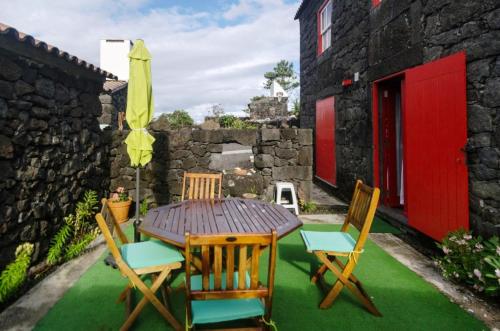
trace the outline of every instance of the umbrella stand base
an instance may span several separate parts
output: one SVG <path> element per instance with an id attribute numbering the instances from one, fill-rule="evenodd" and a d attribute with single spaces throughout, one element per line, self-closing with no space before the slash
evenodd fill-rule
<path id="1" fill-rule="evenodd" d="M 111 254 L 110 252 L 107 257 L 104 260 L 104 264 L 109 266 L 113 268 L 113 269 L 117 269 L 118 267 L 114 258 Z"/>

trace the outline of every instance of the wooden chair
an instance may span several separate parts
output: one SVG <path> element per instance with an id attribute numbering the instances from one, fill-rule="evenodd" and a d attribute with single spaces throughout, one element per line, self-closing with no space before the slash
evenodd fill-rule
<path id="1" fill-rule="evenodd" d="M 344 223 L 340 232 L 327 232 L 305 231 L 301 230 L 302 237 L 307 247 L 307 252 L 313 252 L 318 258 L 323 263 L 312 278 L 312 282 L 316 283 L 318 279 L 322 277 L 327 270 L 331 270 L 337 278 L 336 282 L 320 304 L 320 308 L 326 308 L 330 307 L 345 285 L 357 297 L 370 312 L 377 316 L 381 316 L 381 314 L 377 309 L 366 292 L 363 288 L 361 283 L 352 273 L 358 262 L 369 233 L 377 206 L 379 198 L 380 192 L 378 188 L 372 188 L 362 183 L 359 179 L 356 184 L 352 200 Z M 347 231 L 351 224 L 359 230 L 359 235 L 356 241 Z M 347 261 L 345 264 L 337 257 L 347 257 Z"/>
<path id="2" fill-rule="evenodd" d="M 218 185 L 218 193 L 217 198 L 221 199 L 222 195 L 222 174 L 195 173 L 191 173 L 185 172 L 183 179 L 182 193 L 181 200 L 185 200 L 186 192 L 187 194 L 187 199 L 215 199 L 216 185 Z"/>
<path id="3" fill-rule="evenodd" d="M 166 294 L 162 286 L 172 270 L 181 268 L 184 258 L 180 252 L 173 248 L 157 241 L 148 241 L 133 243 L 129 243 L 119 224 L 114 219 L 105 206 L 103 212 L 96 215 L 96 219 L 99 227 L 102 232 L 107 244 L 116 264 L 123 275 L 128 278 L 130 282 L 118 298 L 117 303 L 122 302 L 130 298 L 130 292 L 133 288 L 137 288 L 142 292 L 144 296 L 135 307 L 133 311 L 128 306 L 127 313 L 127 319 L 119 330 L 128 330 L 146 304 L 150 302 L 171 325 L 175 330 L 181 330 L 182 326 L 154 294 L 161 288 L 164 299 Z M 123 245 L 119 249 L 114 240 L 110 228 L 114 228 Z M 151 275 L 152 279 L 152 286 L 148 288 L 141 278 L 144 275 Z M 102 199 L 104 207 L 106 204 L 106 199 Z M 130 305 L 130 299 L 126 301 Z"/>
<path id="4" fill-rule="evenodd" d="M 272 298 L 273 294 L 277 240 L 276 230 L 272 234 L 252 235 L 247 234 L 229 235 L 194 235 L 186 234 L 186 245 L 185 249 L 186 263 L 186 290 L 187 328 L 191 328 L 196 325 L 216 323 L 249 318 L 256 320 L 257 326 L 240 330 L 263 330 L 269 325 L 275 325 L 271 320 Z M 268 245 L 270 247 L 267 274 L 267 283 L 264 287 L 259 281 L 259 260 L 261 253 Z M 201 275 L 191 275 L 190 261 L 194 249 L 201 249 L 202 263 Z M 251 253 L 247 260 L 247 252 Z"/>

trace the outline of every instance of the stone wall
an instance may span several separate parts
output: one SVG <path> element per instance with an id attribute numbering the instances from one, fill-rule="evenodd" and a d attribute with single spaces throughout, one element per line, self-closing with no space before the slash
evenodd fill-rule
<path id="1" fill-rule="evenodd" d="M 74 210 L 76 202 L 86 189 L 95 189 L 101 194 L 109 187 L 108 160 L 108 150 L 97 119 L 101 111 L 101 106 L 98 98 L 104 77 L 97 75 L 92 79 L 86 79 L 79 75 L 72 76 L 70 71 L 62 71 L 49 63 L 41 62 L 4 50 L 0 45 L 0 269 L 14 258 L 14 251 L 20 242 L 31 242 L 36 245 L 33 259 L 35 263 L 44 257 L 50 240 L 63 221 L 63 217 Z"/>
<path id="2" fill-rule="evenodd" d="M 468 154 L 471 226 L 480 233 L 487 235 L 500 232 L 500 24 L 500 2 L 472 0 L 463 1 L 441 0 L 428 1 L 418 0 L 385 0 L 373 9 L 370 0 L 333 0 L 333 42 L 331 48 L 318 57 L 316 53 L 317 45 L 316 13 L 322 1 L 308 1 L 300 15 L 301 51 L 301 128 L 315 128 L 315 100 L 335 95 L 338 193 L 346 198 L 350 197 L 355 178 L 361 178 L 372 183 L 372 157 L 371 82 L 397 72 L 464 50 L 467 56 Z M 348 87 L 341 87 L 342 79 L 351 78 L 355 72 L 359 72 L 359 81 Z"/>
<path id="3" fill-rule="evenodd" d="M 227 146 L 249 148 L 254 162 L 253 169 L 248 169 L 248 175 L 239 175 L 227 168 L 223 180 L 223 195 L 239 196 L 254 191 L 264 199 L 272 200 L 274 184 L 278 181 L 289 181 L 294 182 L 303 199 L 309 200 L 312 182 L 312 129 L 280 129 L 242 130 L 231 129 L 203 130 L 187 128 L 179 130 L 165 131 L 151 131 L 155 139 L 153 160 L 141 171 L 140 194 L 153 206 L 165 204 L 180 199 L 183 171 L 198 172 L 220 172 L 220 158 L 231 158 L 223 154 Z M 131 196 L 135 197 L 135 170 L 131 168 L 126 150 L 126 146 L 123 142 L 128 132 L 114 131 L 111 155 L 111 178 L 110 189 L 113 190 L 120 185 L 128 189 Z"/>
<path id="4" fill-rule="evenodd" d="M 249 115 L 251 120 L 255 120 L 274 119 L 282 117 L 288 117 L 288 107 L 287 105 L 288 101 L 287 97 L 280 98 L 276 97 L 262 97 L 252 100 L 250 104 L 248 104 Z"/>

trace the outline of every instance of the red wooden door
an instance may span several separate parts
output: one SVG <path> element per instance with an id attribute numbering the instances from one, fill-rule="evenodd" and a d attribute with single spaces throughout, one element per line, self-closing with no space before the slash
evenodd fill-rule
<path id="1" fill-rule="evenodd" d="M 336 185 L 336 172 L 335 123 L 334 96 L 316 101 L 316 176 L 330 184 Z"/>
<path id="2" fill-rule="evenodd" d="M 466 78 L 465 53 L 459 53 L 406 71 L 405 104 L 405 112 L 403 116 L 405 131 L 405 166 L 408 221 L 409 225 L 437 240 L 441 240 L 448 232 L 460 228 L 469 229 L 468 190 L 468 180 L 465 150 L 467 135 L 466 102 Z"/>

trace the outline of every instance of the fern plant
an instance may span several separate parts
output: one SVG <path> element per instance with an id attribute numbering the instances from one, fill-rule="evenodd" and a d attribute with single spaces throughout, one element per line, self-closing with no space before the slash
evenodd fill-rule
<path id="1" fill-rule="evenodd" d="M 92 240 L 96 238 L 98 234 L 98 229 L 93 221 L 93 218 L 97 210 L 98 198 L 96 191 L 85 191 L 83 200 L 78 202 L 76 207 L 75 214 L 71 214 L 64 218 L 65 223 L 51 241 L 51 246 L 48 253 L 47 262 L 49 265 L 53 265 L 63 260 L 71 259 L 81 254 Z"/>
<path id="2" fill-rule="evenodd" d="M 27 273 L 31 260 L 31 256 L 33 252 L 33 244 L 29 243 L 25 243 L 17 247 L 15 255 L 15 260 L 7 266 L 5 270 L 3 270 L 0 276 L 0 303 L 4 302 L 23 284 L 26 279 Z"/>

